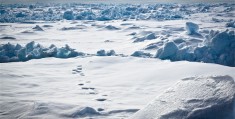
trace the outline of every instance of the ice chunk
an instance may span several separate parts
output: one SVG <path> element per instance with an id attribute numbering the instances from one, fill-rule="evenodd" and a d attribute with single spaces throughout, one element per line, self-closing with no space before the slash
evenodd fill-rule
<path id="1" fill-rule="evenodd" d="M 107 51 L 107 52 L 104 50 L 101 50 L 97 51 L 97 56 L 112 56 L 116 55 L 115 51 L 113 50 Z"/>
<path id="2" fill-rule="evenodd" d="M 194 45 L 189 46 L 184 43 L 180 43 L 177 47 L 174 43 L 169 42 L 164 45 L 163 48 L 161 48 L 157 51 L 156 58 L 165 59 L 169 59 L 173 61 L 182 61 L 180 60 L 195 61 L 200 62 L 213 63 L 220 64 L 228 66 L 235 66 L 235 36 L 234 31 L 226 31 L 222 32 L 214 31 L 212 30 L 207 36 L 203 43 L 200 39 L 199 41 L 199 45 L 192 46 Z M 195 43 L 195 39 L 192 39 L 187 41 L 194 41 Z"/>
<path id="3" fill-rule="evenodd" d="M 0 63 L 8 62 L 25 61 L 32 59 L 36 59 L 48 57 L 67 58 L 79 56 L 84 56 L 85 54 L 81 52 L 76 52 L 75 49 L 70 48 L 68 45 L 65 45 L 65 47 L 59 48 L 52 44 L 49 48 L 45 48 L 39 44 L 38 44 L 33 41 L 31 42 L 26 44 L 25 47 L 20 46 L 22 45 L 16 44 L 18 45 L 13 45 L 9 43 L 8 44 L 0 45 Z M 111 51 L 107 53 L 109 54 L 107 55 L 112 55 L 116 52 L 113 51 Z"/>
<path id="4" fill-rule="evenodd" d="M 199 26 L 196 24 L 192 22 L 186 22 L 186 30 L 188 35 L 190 35 L 197 34 L 199 29 Z"/>
<path id="5" fill-rule="evenodd" d="M 80 108 L 79 108 L 75 110 L 72 110 L 70 113 L 72 114 L 66 114 L 63 116 L 73 118 L 78 118 L 81 117 L 79 118 L 83 117 L 90 116 L 94 115 L 92 116 L 96 115 L 100 115 L 100 113 L 96 111 L 96 110 L 91 107 L 82 107 Z"/>
<path id="6" fill-rule="evenodd" d="M 174 42 L 167 42 L 162 49 L 159 49 L 156 55 L 156 57 L 159 57 L 161 59 L 172 59 L 176 54 L 178 50 L 178 48 Z"/>
<path id="7" fill-rule="evenodd" d="M 78 51 L 77 53 L 74 49 L 71 49 L 66 43 L 65 47 L 59 48 L 58 47 L 56 57 L 59 58 L 64 58 L 75 57 L 79 55 Z"/>
<path id="8" fill-rule="evenodd" d="M 233 78 L 229 76 L 213 76 L 209 77 L 192 77 L 183 79 L 167 90 L 144 108 L 139 111 L 129 119 L 223 119 L 227 118 L 229 119 L 233 119 L 233 106 L 235 99 L 235 83 Z"/>
<path id="9" fill-rule="evenodd" d="M 220 33 L 216 35 L 216 36 L 211 39 L 211 41 L 210 45 L 215 52 L 219 54 L 220 53 L 224 52 L 225 48 L 228 47 L 232 39 L 230 40 L 228 33 L 226 31 L 221 33 Z"/>
<path id="10" fill-rule="evenodd" d="M 115 51 L 113 50 L 111 50 L 107 52 L 107 56 L 112 56 L 116 55 Z"/>
<path id="11" fill-rule="evenodd" d="M 235 28 L 235 19 L 234 21 L 233 20 L 229 21 L 227 24 L 226 22 L 226 27 L 230 27 Z"/>
<path id="12" fill-rule="evenodd" d="M 135 51 L 131 56 L 137 57 L 141 57 L 148 58 L 152 56 L 150 53 L 145 53 L 141 51 Z"/>
<path id="13" fill-rule="evenodd" d="M 73 11 L 65 11 L 63 15 L 63 18 L 67 20 L 73 20 L 74 18 Z"/>
<path id="14" fill-rule="evenodd" d="M 105 50 L 101 50 L 97 51 L 97 56 L 106 56 L 106 54 Z"/>
<path id="15" fill-rule="evenodd" d="M 31 29 L 34 29 L 36 31 L 45 31 L 38 25 L 36 25 L 36 26 Z"/>
<path id="16" fill-rule="evenodd" d="M 10 60 L 8 56 L 4 56 L 0 55 L 0 63 L 9 62 L 9 60 Z"/>

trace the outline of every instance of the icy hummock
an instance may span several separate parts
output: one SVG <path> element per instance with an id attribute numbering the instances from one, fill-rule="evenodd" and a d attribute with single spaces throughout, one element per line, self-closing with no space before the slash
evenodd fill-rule
<path id="1" fill-rule="evenodd" d="M 235 83 L 233 78 L 229 76 L 212 76 L 208 77 L 192 77 L 183 79 L 167 90 L 150 103 L 144 108 L 139 111 L 135 114 L 129 119 L 226 119 L 233 119 L 233 106 L 235 99 Z"/>
<path id="2" fill-rule="evenodd" d="M 34 29 L 32 30 L 39 31 L 45 31 L 38 25 L 37 25 L 31 29 Z"/>
<path id="3" fill-rule="evenodd" d="M 196 46 L 185 45 L 184 42 L 178 45 L 171 41 L 167 42 L 163 47 L 158 50 L 155 57 L 157 58 L 164 59 L 169 59 L 173 61 L 183 61 L 181 60 L 193 61 L 211 63 L 221 64 L 223 65 L 230 66 L 234 67 L 235 65 L 235 35 L 234 31 L 230 30 L 227 30 L 222 32 L 211 30 L 208 35 L 204 36 L 206 37 L 204 41 Z"/>
<path id="4" fill-rule="evenodd" d="M 228 3 L 220 4 L 219 3 L 210 5 L 206 4 L 149 4 L 145 4 L 141 5 L 137 4 L 136 5 L 124 4 L 92 4 L 66 3 L 62 4 L 50 3 L 50 5 L 45 3 L 38 3 L 34 4 L 17 4 L 11 5 L 5 4 L 1 6 L 1 11 L 0 22 L 22 22 L 38 20 L 50 21 L 71 20 L 96 20 L 100 21 L 115 20 L 127 20 L 131 19 L 142 20 L 174 20 L 185 19 L 189 15 L 201 12 L 201 13 L 205 13 L 212 12 L 216 7 L 221 6 L 227 7 L 228 6 L 233 6 Z M 232 10 L 231 8 L 224 12 L 228 12 Z"/>
<path id="5" fill-rule="evenodd" d="M 65 47 L 58 48 L 54 45 L 52 44 L 50 47 L 46 48 L 39 44 L 33 41 L 29 43 L 28 43 L 24 46 L 22 46 L 18 44 L 14 45 L 10 43 L 0 45 L 0 63 L 11 62 L 23 61 L 27 61 L 31 59 L 36 59 L 48 57 L 64 58 L 68 58 L 73 57 L 86 55 L 84 53 L 75 51 L 76 50 L 71 48 L 67 45 L 65 45 Z"/>
<path id="6" fill-rule="evenodd" d="M 149 58 L 153 56 L 149 53 L 145 53 L 142 51 L 135 51 L 131 56 L 138 57 Z"/>
<path id="7" fill-rule="evenodd" d="M 186 22 L 186 30 L 188 35 L 190 35 L 197 34 L 199 29 L 199 26 L 196 24 L 192 22 Z"/>
<path id="8" fill-rule="evenodd" d="M 116 54 L 114 50 L 106 51 L 102 49 L 102 50 L 97 51 L 96 55 L 99 56 L 115 56 Z"/>

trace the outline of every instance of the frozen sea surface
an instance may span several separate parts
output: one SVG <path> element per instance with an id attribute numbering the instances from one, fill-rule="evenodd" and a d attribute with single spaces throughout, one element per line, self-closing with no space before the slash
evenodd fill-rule
<path id="1" fill-rule="evenodd" d="M 214 118 L 211 113 L 216 113 L 218 117 L 225 118 L 224 115 L 229 115 L 226 119 L 233 119 L 235 112 L 234 100 L 235 58 L 235 26 L 235 4 L 231 2 L 224 3 L 190 4 L 92 4 L 63 3 L 59 4 L 53 3 L 47 4 L 0 4 L 0 112 L 0 118 L 4 119 L 19 118 L 82 118 L 109 119 L 138 118 L 146 117 L 146 119 L 157 118 L 206 118 Z"/>

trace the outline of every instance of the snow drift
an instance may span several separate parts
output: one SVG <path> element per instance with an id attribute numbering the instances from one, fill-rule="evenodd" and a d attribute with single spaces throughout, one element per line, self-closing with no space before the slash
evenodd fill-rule
<path id="1" fill-rule="evenodd" d="M 41 45 L 36 43 L 33 41 L 31 42 L 26 44 L 24 47 L 18 44 L 17 45 L 9 44 L 11 43 L 0 45 L 0 63 L 11 62 L 23 61 L 27 61 L 31 59 L 36 59 L 48 57 L 65 58 L 69 58 L 71 57 L 82 56 L 86 54 L 80 52 L 76 52 L 75 49 L 70 48 L 68 45 L 65 45 L 65 47 L 59 48 L 52 44 L 50 47 L 46 48 Z"/>
<path id="2" fill-rule="evenodd" d="M 133 116 L 129 119 L 226 119 L 224 118 L 232 119 L 234 118 L 232 114 L 233 112 L 233 106 L 235 98 L 235 83 L 233 78 L 229 76 L 212 76 L 210 77 L 194 77 L 186 78 L 181 80 L 171 88 L 167 90 L 153 101 L 146 106 L 146 107 L 139 111 Z"/>

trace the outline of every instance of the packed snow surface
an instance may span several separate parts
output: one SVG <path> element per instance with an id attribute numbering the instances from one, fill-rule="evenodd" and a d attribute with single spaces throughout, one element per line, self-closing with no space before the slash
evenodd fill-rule
<path id="1" fill-rule="evenodd" d="M 87 118 L 91 117 L 99 119 L 107 118 L 110 119 L 127 118 L 140 109 L 157 96 L 163 93 L 165 89 L 170 87 L 183 78 L 192 76 L 229 75 L 235 79 L 235 68 L 220 65 L 181 61 L 179 62 L 161 61 L 163 60 L 145 58 L 112 56 L 108 57 L 92 56 L 94 57 L 61 59 L 57 58 L 45 58 L 38 60 L 32 60 L 25 62 L 2 63 L 0 68 L 1 72 L 0 100 L 1 118 L 5 119 L 12 118 Z M 232 89 L 229 92 L 227 86 L 232 86 L 231 78 L 226 78 L 224 79 L 219 78 L 219 79 L 215 81 L 221 80 L 221 83 L 211 85 L 220 85 L 227 90 L 224 93 L 221 88 L 221 99 L 225 94 L 223 93 L 231 94 Z M 208 81 L 200 79 L 195 88 L 200 84 Z M 212 77 L 207 79 L 212 83 L 214 80 Z M 190 94 L 193 90 L 185 94 L 191 95 Z M 200 88 L 194 91 L 196 92 L 201 90 Z M 215 87 L 216 89 L 220 89 L 220 87 Z M 214 104 L 212 100 L 210 104 Z M 220 97 L 220 94 L 215 93 Z M 184 104 L 179 102 L 179 105 Z M 170 99 L 174 97 L 169 97 Z"/>

